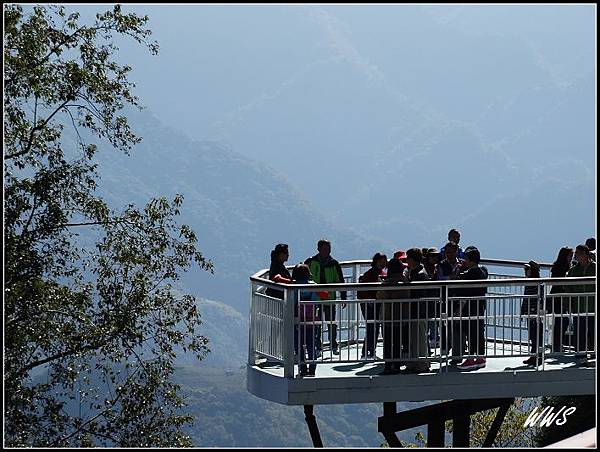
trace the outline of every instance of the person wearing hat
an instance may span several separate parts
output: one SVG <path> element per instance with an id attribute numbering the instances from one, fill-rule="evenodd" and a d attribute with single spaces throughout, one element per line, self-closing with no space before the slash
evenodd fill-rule
<path id="1" fill-rule="evenodd" d="M 292 276 L 284 264 L 289 259 L 289 252 L 288 245 L 283 243 L 279 243 L 275 247 L 271 252 L 271 262 L 269 272 L 269 279 L 274 281 L 277 275 L 286 279 L 291 280 Z M 283 292 L 277 289 L 267 288 L 266 295 L 276 298 L 284 299 Z"/>
<path id="2" fill-rule="evenodd" d="M 405 265 L 406 263 L 406 252 L 403 250 L 399 250 L 394 253 L 393 258 L 402 261 Z"/>
<path id="3" fill-rule="evenodd" d="M 426 258 L 424 264 L 425 269 L 432 280 L 436 278 L 437 268 L 440 261 L 440 251 L 435 247 L 429 247 L 425 255 Z"/>
<path id="4" fill-rule="evenodd" d="M 521 306 L 521 315 L 527 318 L 529 341 L 531 345 L 531 353 L 534 355 L 525 360 L 523 364 L 532 365 L 537 365 L 542 356 L 539 352 L 539 347 L 543 345 L 543 331 L 542 320 L 539 315 L 540 305 L 540 296 L 542 288 L 539 284 L 535 285 L 527 285 L 524 289 L 524 295 Z M 540 265 L 536 262 L 532 260 L 524 266 L 524 270 L 526 278 L 540 278 Z"/>

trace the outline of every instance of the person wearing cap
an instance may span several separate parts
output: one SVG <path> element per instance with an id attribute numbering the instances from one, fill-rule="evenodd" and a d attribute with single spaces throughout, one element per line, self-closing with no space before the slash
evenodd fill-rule
<path id="1" fill-rule="evenodd" d="M 339 262 L 331 256 L 331 244 L 328 240 L 322 239 L 318 241 L 317 248 L 318 252 L 316 255 L 309 258 L 304 262 L 310 269 L 315 282 L 318 284 L 343 283 L 344 281 L 343 273 Z M 337 338 L 336 310 L 334 304 L 322 303 L 322 313 L 327 324 L 332 353 L 338 356 L 339 352 Z M 317 344 L 320 350 L 321 344 L 321 334 L 320 327 L 317 327 Z M 336 291 L 330 291 L 327 300 L 336 300 Z M 347 295 L 346 291 L 340 291 L 340 297 L 343 301 L 347 299 Z"/>
<path id="2" fill-rule="evenodd" d="M 440 251 L 435 247 L 429 247 L 425 256 L 424 266 L 429 276 L 432 280 L 436 279 L 437 267 L 440 261 Z"/>
<path id="3" fill-rule="evenodd" d="M 457 254 L 458 258 L 463 259 L 464 259 L 464 252 L 460 246 L 459 247 L 460 237 L 461 237 L 460 233 L 457 229 L 453 228 L 448 233 L 448 242 L 452 242 L 457 244 L 458 246 L 458 250 Z M 440 250 L 440 258 L 442 261 L 445 257 L 445 255 L 444 246 L 442 246 Z"/>
<path id="4" fill-rule="evenodd" d="M 486 303 L 485 298 L 480 299 L 475 297 L 486 297 L 487 287 L 466 287 L 453 289 L 451 296 L 472 298 L 461 303 L 460 317 L 468 317 L 460 324 L 463 334 L 466 332 L 468 344 L 468 354 L 477 356 L 474 358 L 467 358 L 462 363 L 457 366 L 460 370 L 472 370 L 482 368 L 486 366 L 485 352 L 486 348 L 485 339 L 485 320 L 481 317 L 485 317 Z M 452 279 L 465 280 L 469 280 L 488 279 L 488 274 L 487 269 L 480 265 L 480 251 L 475 247 L 469 247 L 465 252 L 464 262 L 459 273 L 451 277 Z M 457 351 L 453 350 L 453 355 L 457 355 Z M 459 314 L 454 310 L 454 316 Z M 469 317 L 478 317 L 473 320 Z"/>
<path id="5" fill-rule="evenodd" d="M 406 252 L 402 250 L 398 250 L 394 253 L 393 258 L 402 261 L 402 263 L 406 264 Z"/>
<path id="6" fill-rule="evenodd" d="M 543 327 L 541 323 L 542 319 L 539 315 L 540 307 L 540 297 L 542 289 L 540 284 L 528 285 L 524 287 L 524 295 L 521 306 L 521 315 L 527 318 L 529 341 L 531 344 L 531 353 L 535 355 L 530 357 L 523 363 L 529 365 L 537 365 L 541 359 L 541 353 L 539 353 L 539 347 L 544 346 L 543 341 Z M 538 263 L 532 260 L 524 266 L 525 278 L 540 278 L 540 267 Z"/>
<path id="7" fill-rule="evenodd" d="M 576 341 L 574 345 L 576 349 L 576 358 L 586 362 L 587 358 L 587 353 L 594 350 L 595 322 L 595 284 L 581 284 L 579 285 L 569 286 L 568 290 L 574 293 L 589 293 L 593 295 L 582 295 L 571 299 L 569 305 L 569 312 L 575 314 L 573 321 Z M 589 248 L 585 244 L 580 244 L 575 249 L 575 256 L 578 263 L 568 271 L 567 277 L 575 277 L 596 276 L 596 263 L 591 260 Z"/>
<path id="8" fill-rule="evenodd" d="M 269 279 L 274 281 L 277 275 L 288 280 L 292 278 L 290 273 L 284 264 L 289 259 L 289 253 L 288 244 L 281 243 L 276 245 L 274 249 L 271 252 L 271 262 L 269 272 Z M 284 297 L 283 291 L 271 288 L 267 288 L 266 295 L 276 298 L 283 299 Z"/>
<path id="9" fill-rule="evenodd" d="M 380 317 L 381 305 L 375 301 L 377 291 L 372 290 L 368 291 L 357 291 L 357 299 L 364 299 L 370 301 L 360 304 L 361 312 L 366 323 L 366 335 L 363 344 L 361 359 L 371 359 L 376 358 L 375 352 L 379 335 L 381 325 L 378 321 Z M 360 283 L 380 282 L 383 275 L 384 270 L 387 265 L 387 256 L 382 253 L 376 253 L 372 259 L 371 268 L 358 278 Z"/>

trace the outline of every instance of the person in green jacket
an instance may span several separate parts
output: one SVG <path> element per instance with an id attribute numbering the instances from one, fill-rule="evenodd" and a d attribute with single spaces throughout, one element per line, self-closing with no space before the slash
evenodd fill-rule
<path id="1" fill-rule="evenodd" d="M 570 312 L 575 314 L 573 321 L 575 331 L 576 345 L 576 357 L 585 359 L 588 351 L 594 351 L 595 319 L 595 315 L 583 315 L 590 313 L 595 314 L 595 288 L 595 284 L 580 284 L 582 285 L 566 286 L 567 291 L 575 293 L 592 293 L 593 295 L 584 295 L 574 298 L 570 304 Z M 578 263 L 568 271 L 567 277 L 573 277 L 596 276 L 596 263 L 591 260 L 590 251 L 586 245 L 578 245 L 575 250 L 575 257 Z"/>
<path id="2" fill-rule="evenodd" d="M 331 244 L 328 240 L 322 239 L 318 241 L 317 247 L 318 253 L 314 256 L 306 259 L 305 263 L 310 268 L 313 279 L 317 284 L 340 283 L 344 282 L 343 273 L 339 262 L 331 257 Z M 328 304 L 323 303 L 322 308 L 322 312 L 327 323 L 328 327 L 328 332 L 332 353 L 338 355 L 339 351 L 337 339 L 337 326 L 335 322 L 335 303 Z M 329 291 L 327 300 L 336 300 L 336 291 Z M 321 335 L 320 326 L 317 329 L 317 343 L 320 349 L 321 341 Z M 341 291 L 341 299 L 346 301 L 347 297 L 346 291 Z"/>

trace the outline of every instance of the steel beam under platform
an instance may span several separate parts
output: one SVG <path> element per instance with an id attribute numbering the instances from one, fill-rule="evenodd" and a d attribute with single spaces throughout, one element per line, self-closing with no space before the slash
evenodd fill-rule
<path id="1" fill-rule="evenodd" d="M 448 401 L 402 412 L 396 412 L 396 402 L 384 402 L 384 415 L 378 418 L 378 431 L 383 434 L 390 447 L 403 447 L 396 435 L 397 432 L 420 426 L 427 425 L 427 447 L 445 447 L 445 422 L 449 420 L 453 421 L 453 447 L 470 447 L 470 426 L 471 416 L 478 412 L 499 408 L 497 413 L 484 442 L 484 447 L 492 447 L 501 425 L 510 407 L 514 402 L 514 398 L 496 398 L 494 399 L 472 399 Z"/>

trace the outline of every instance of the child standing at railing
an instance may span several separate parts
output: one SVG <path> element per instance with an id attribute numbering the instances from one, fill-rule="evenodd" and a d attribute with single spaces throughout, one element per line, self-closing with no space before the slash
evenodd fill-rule
<path id="1" fill-rule="evenodd" d="M 316 363 L 311 363 L 307 366 L 304 362 L 307 354 L 309 360 L 315 360 L 317 356 L 316 349 L 314 323 L 317 319 L 315 311 L 317 306 L 316 304 L 299 303 L 299 301 L 316 301 L 326 297 L 327 293 L 303 290 L 302 291 L 294 290 L 294 312 L 300 323 L 296 327 L 294 343 L 295 343 L 295 352 L 298 357 L 300 362 L 299 371 L 299 376 L 303 377 L 308 376 L 315 376 L 316 368 Z M 293 269 L 292 276 L 293 284 L 316 284 L 311 278 L 311 273 L 309 267 L 304 264 L 299 264 Z"/>

